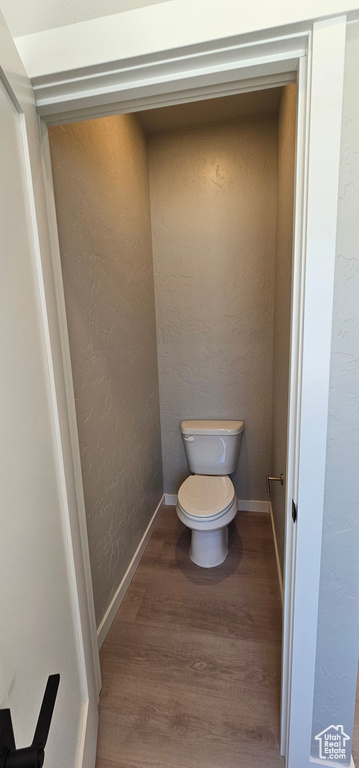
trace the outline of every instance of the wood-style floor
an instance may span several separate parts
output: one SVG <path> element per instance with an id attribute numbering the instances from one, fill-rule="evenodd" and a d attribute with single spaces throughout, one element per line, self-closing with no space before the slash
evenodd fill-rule
<path id="1" fill-rule="evenodd" d="M 230 551 L 225 563 L 215 569 L 200 569 L 191 562 L 188 555 L 189 531 L 178 520 L 174 507 L 166 507 L 163 513 L 100 653 L 103 681 L 100 705 L 100 725 L 96 768 L 264 768 L 284 768 L 279 752 L 279 711 L 281 623 L 280 604 L 270 517 L 262 513 L 239 513 L 230 527 Z"/>

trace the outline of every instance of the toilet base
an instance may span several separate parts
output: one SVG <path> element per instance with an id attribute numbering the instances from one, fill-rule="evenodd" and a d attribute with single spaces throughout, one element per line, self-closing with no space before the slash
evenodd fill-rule
<path id="1" fill-rule="evenodd" d="M 190 548 L 189 552 L 191 560 L 197 565 L 204 568 L 211 568 L 220 565 L 226 559 L 228 552 L 228 526 L 226 525 L 220 529 L 207 531 L 192 530 Z"/>

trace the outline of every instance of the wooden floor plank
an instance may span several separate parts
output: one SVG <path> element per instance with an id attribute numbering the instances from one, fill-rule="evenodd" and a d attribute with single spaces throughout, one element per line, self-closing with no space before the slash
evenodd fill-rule
<path id="1" fill-rule="evenodd" d="M 97 768 L 139 768 L 153 766 L 160 768 L 237 768 L 242 765 L 248 768 L 282 768 L 283 762 L 279 754 L 279 709 L 281 618 L 273 542 L 269 516 L 261 513 L 238 514 L 230 532 L 230 552 L 224 564 L 214 569 L 201 569 L 191 563 L 188 553 L 188 532 L 177 518 L 173 507 L 164 511 L 121 607 L 101 650 L 103 685 L 101 696 Z"/>
<path id="2" fill-rule="evenodd" d="M 200 691 L 204 695 L 213 695 L 232 700 L 243 699 L 244 695 L 259 698 L 264 694 L 271 703 L 270 711 L 277 715 L 278 691 L 280 675 L 280 658 L 273 648 L 262 648 L 252 640 L 245 641 L 224 637 L 213 637 L 206 633 L 180 631 L 176 628 L 171 631 L 163 632 L 162 627 L 123 623 L 118 629 L 117 636 L 107 648 L 107 655 L 112 659 L 112 682 L 108 687 L 110 696 L 116 697 L 126 677 L 145 682 L 150 686 L 155 682 L 160 681 L 167 683 L 169 679 L 173 685 Z"/>

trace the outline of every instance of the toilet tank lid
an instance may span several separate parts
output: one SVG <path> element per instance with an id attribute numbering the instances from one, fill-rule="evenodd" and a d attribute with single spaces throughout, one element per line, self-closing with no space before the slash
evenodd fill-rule
<path id="1" fill-rule="evenodd" d="M 222 436 L 229 435 L 236 435 L 241 433 L 244 429 L 244 422 L 237 420 L 185 420 L 181 422 L 180 427 L 181 433 L 185 435 L 218 435 Z"/>

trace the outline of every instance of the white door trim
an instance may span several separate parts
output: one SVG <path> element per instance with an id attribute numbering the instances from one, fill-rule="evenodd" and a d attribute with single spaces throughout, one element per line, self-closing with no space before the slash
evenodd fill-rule
<path id="1" fill-rule="evenodd" d="M 312 702 L 302 709 L 300 722 L 302 729 L 295 740 L 296 718 L 300 708 L 300 691 L 304 680 L 313 694 L 316 645 L 317 616 L 326 446 L 333 280 L 335 247 L 341 113 L 342 65 L 345 47 L 345 17 L 338 17 L 277 39 L 262 36 L 259 40 L 234 48 L 230 41 L 218 51 L 203 51 L 202 46 L 193 46 L 190 54 L 176 57 L 170 52 L 159 61 L 147 57 L 115 67 L 115 72 L 100 73 L 91 69 L 39 79 L 34 84 L 42 125 L 43 159 L 47 182 L 57 305 L 50 310 L 56 315 L 62 341 L 62 362 L 66 382 L 67 402 L 62 404 L 61 415 L 71 433 L 71 453 L 66 464 L 77 490 L 83 547 L 87 548 L 87 535 L 85 530 L 82 482 L 67 330 L 46 123 L 60 123 L 161 106 L 293 82 L 295 69 L 298 73 L 298 118 L 293 301 L 289 442 L 291 457 L 287 469 L 287 547 L 285 569 L 284 599 L 282 713 L 282 746 L 289 768 L 302 768 L 309 763 Z M 316 264 L 318 260 L 326 275 L 320 294 L 320 312 L 318 317 Z M 292 497 L 299 502 L 300 525 L 293 528 L 289 514 Z M 300 645 L 301 628 L 309 619 L 311 626 L 304 654 Z M 325 127 L 326 137 L 321 146 L 324 116 L 330 109 L 332 117 Z M 304 526 L 306 504 L 311 525 L 315 524 L 316 534 Z M 330 173 L 323 147 L 329 147 L 333 164 Z M 331 82 L 326 67 L 333 68 L 337 68 Z M 316 325 L 313 335 L 308 330 L 314 321 Z M 294 574 L 296 587 L 293 604 L 293 580 Z M 308 572 L 312 578 L 308 595 Z M 325 198 L 321 185 L 325 176 Z M 321 88 L 320 102 L 315 96 Z M 93 646 L 96 655 L 96 634 Z M 313 444 L 317 448 L 312 458 Z M 315 397 L 310 396 L 314 385 Z"/>
<path id="2" fill-rule="evenodd" d="M 302 250 L 303 272 L 297 279 L 302 281 L 301 318 L 298 332 L 299 378 L 291 439 L 296 441 L 296 467 L 291 468 L 291 490 L 298 507 L 298 515 L 293 552 L 292 572 L 294 576 L 292 622 L 289 631 L 293 641 L 289 643 L 289 670 L 287 714 L 288 720 L 286 757 L 291 768 L 309 768 L 310 762 L 315 674 L 323 511 L 324 505 L 330 367 L 339 173 L 346 24 L 345 16 L 314 24 L 311 45 L 308 54 L 308 88 L 299 96 L 307 101 L 304 115 L 307 138 L 305 154 L 297 160 L 303 164 L 301 185 L 297 189 L 302 220 L 299 235 L 303 242 L 296 242 L 297 251 Z M 287 545 L 290 538 L 291 521 L 287 518 Z"/>
<path id="3" fill-rule="evenodd" d="M 50 124 L 56 124 L 174 104 L 211 98 L 221 93 L 225 95 L 295 82 L 299 57 L 306 55 L 308 30 L 302 30 L 285 35 L 264 36 L 234 43 L 232 39 L 221 41 L 221 45 L 194 46 L 174 52 L 170 51 L 154 56 L 150 55 L 112 63 L 105 67 L 101 65 L 74 72 L 61 72 L 50 76 L 34 78 L 33 82 L 38 112 Z"/>
<path id="4" fill-rule="evenodd" d="M 306 139 L 308 135 L 308 119 L 307 96 L 310 86 L 308 68 L 308 55 L 299 62 L 297 89 L 297 123 L 295 173 L 294 233 L 293 246 L 292 291 L 292 307 L 289 376 L 287 436 L 286 491 L 285 505 L 286 513 L 285 538 L 285 557 L 283 579 L 282 673 L 281 702 L 281 755 L 287 755 L 288 721 L 290 702 L 290 688 L 292 651 L 293 592 L 297 526 L 293 524 L 291 517 L 291 501 L 297 499 L 297 489 L 295 484 L 298 468 L 300 414 L 301 363 L 302 357 L 302 335 L 304 308 L 304 285 L 305 263 L 304 238 L 305 226 L 305 191 L 307 187 L 307 171 L 309 143 Z"/>
<path id="5" fill-rule="evenodd" d="M 44 375 L 50 404 L 49 423 L 54 447 L 51 460 L 56 480 L 55 486 L 49 485 L 49 499 L 63 536 L 62 546 L 66 563 L 66 573 L 57 570 L 68 582 L 69 599 L 63 602 L 62 607 L 68 614 L 61 623 L 66 635 L 69 614 L 74 625 L 74 655 L 78 662 L 79 686 L 81 693 L 81 742 L 74 751 L 75 765 L 84 768 L 91 768 L 95 756 L 98 715 L 97 708 L 99 686 L 96 682 L 98 663 L 91 651 L 93 627 L 88 606 L 83 599 L 86 562 L 78 533 L 78 522 L 77 511 L 73 505 L 69 483 L 68 463 L 73 461 L 67 450 L 65 435 L 67 421 L 62 421 L 62 365 L 57 352 L 57 332 L 59 328 L 59 320 L 54 306 L 52 286 L 53 274 L 48 260 L 49 246 L 48 216 L 46 211 L 41 173 L 41 159 L 38 126 L 33 90 L 24 70 L 12 39 L 0 12 L 0 36 L 3 59 L 0 78 L 19 116 L 19 125 L 22 145 L 21 168 L 27 189 L 28 259 L 35 269 L 34 283 L 31 289 L 38 313 L 39 344 L 43 351 Z M 59 611 L 57 599 L 59 593 L 53 592 L 50 576 L 48 598 L 52 603 L 54 611 Z M 64 658 L 57 657 L 60 665 L 66 664 L 66 644 L 63 648 Z M 44 548 L 48 543 L 45 534 L 39 539 Z M 48 615 L 46 605 L 43 612 L 45 624 Z M 10 223 L 16 228 L 16 216 Z M 34 336 L 34 352 L 38 342 Z M 74 697 L 78 683 L 74 681 Z M 46 507 L 39 511 L 46 516 Z M 47 563 L 48 552 L 44 551 L 44 556 Z M 57 631 L 57 637 L 62 639 L 62 633 Z M 34 654 L 35 670 L 37 663 L 36 654 Z M 6 436 L 11 446 L 11 435 Z M 46 414 L 49 405 L 44 403 Z M 56 668 L 47 672 L 58 672 Z M 54 552 L 55 561 L 59 555 Z M 26 609 L 20 604 L 19 610 Z"/>
<path id="6" fill-rule="evenodd" d="M 51 269 L 53 281 L 53 292 L 51 305 L 48 302 L 48 311 L 52 317 L 52 324 L 56 323 L 58 334 L 56 341 L 58 376 L 61 386 L 61 398 L 58 394 L 58 409 L 60 413 L 62 451 L 64 455 L 65 477 L 73 505 L 70 515 L 77 528 L 78 543 L 81 547 L 84 585 L 83 597 L 91 630 L 91 650 L 98 695 L 102 685 L 99 661 L 96 624 L 91 573 L 84 498 L 79 444 L 69 343 L 58 234 L 48 133 L 46 124 L 39 118 L 39 124 L 46 205 L 49 227 Z"/>

